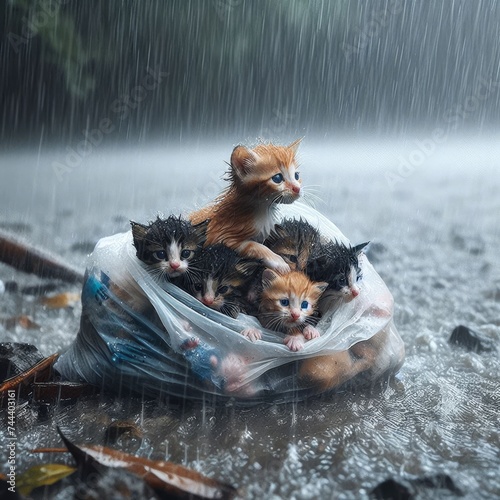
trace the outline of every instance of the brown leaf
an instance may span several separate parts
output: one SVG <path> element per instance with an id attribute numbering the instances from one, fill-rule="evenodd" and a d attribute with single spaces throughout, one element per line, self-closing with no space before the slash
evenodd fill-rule
<path id="1" fill-rule="evenodd" d="M 52 308 L 50 309 L 64 308 L 72 306 L 80 300 L 80 295 L 76 293 L 65 292 L 59 294 L 48 297 L 44 297 L 40 298 L 40 303 L 47 307 Z"/>
<path id="2" fill-rule="evenodd" d="M 191 469 L 166 461 L 156 461 L 134 456 L 124 452 L 97 445 L 85 445 L 77 446 L 67 439 L 58 428 L 61 437 L 78 464 L 99 464 L 108 467 L 120 467 L 139 476 L 155 490 L 172 495 L 176 498 L 223 499 L 232 499 L 236 494 L 236 489 L 232 486 L 207 477 Z"/>

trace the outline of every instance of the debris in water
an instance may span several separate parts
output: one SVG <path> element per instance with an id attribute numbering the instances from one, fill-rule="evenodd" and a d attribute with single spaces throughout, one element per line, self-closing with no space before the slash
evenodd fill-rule
<path id="1" fill-rule="evenodd" d="M 23 495 L 30 495 L 35 488 L 51 485 L 72 474 L 76 471 L 76 467 L 72 467 L 62 464 L 40 464 L 32 467 L 20 475 L 16 480 L 16 485 L 19 491 Z"/>
<path id="2" fill-rule="evenodd" d="M 47 278 L 60 279 L 67 282 L 74 283 L 79 283 L 83 282 L 83 272 L 62 261 L 60 258 L 45 251 L 42 251 L 4 231 L 0 230 L 0 261 L 24 272 L 31 273 L 43 278 Z"/>
<path id="3" fill-rule="evenodd" d="M 175 498 L 189 496 L 195 498 L 212 498 L 229 499 L 236 497 L 236 489 L 230 485 L 204 476 L 198 472 L 168 461 L 155 461 L 135 456 L 113 449 L 95 445 L 77 446 L 67 439 L 58 428 L 61 438 L 79 466 L 84 466 L 86 471 L 99 473 L 103 466 L 124 469 L 142 478 L 152 489 Z"/>
<path id="4" fill-rule="evenodd" d="M 20 343 L 0 343 L 0 381 L 4 381 L 10 378 L 20 374 L 35 365 L 43 359 L 43 357 L 36 347 L 30 344 Z"/>
<path id="5" fill-rule="evenodd" d="M 40 325 L 33 321 L 29 316 L 25 315 L 19 315 L 21 316 L 16 316 L 8 318 L 0 318 L 0 324 L 9 330 L 13 329 L 17 326 L 26 329 L 41 329 Z"/>
<path id="6" fill-rule="evenodd" d="M 80 294 L 68 292 L 64 292 L 53 296 L 45 297 L 40 298 L 40 303 L 47 307 L 53 309 L 64 308 L 72 306 L 79 302 L 80 298 Z"/>
<path id="7" fill-rule="evenodd" d="M 463 325 L 458 325 L 453 331 L 449 339 L 449 342 L 463 347 L 471 351 L 478 352 L 489 352 L 494 350 L 494 345 L 491 339 L 487 338 L 480 333 Z"/>

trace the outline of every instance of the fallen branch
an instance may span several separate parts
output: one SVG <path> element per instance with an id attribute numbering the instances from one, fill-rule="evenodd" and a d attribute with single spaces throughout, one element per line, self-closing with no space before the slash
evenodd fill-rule
<path id="1" fill-rule="evenodd" d="M 61 258 L 46 251 L 38 249 L 7 232 L 0 230 L 0 261 L 17 269 L 24 272 L 34 274 L 40 277 L 45 278 L 59 279 L 71 283 L 79 283 L 83 282 L 83 272 L 67 263 L 63 262 Z"/>

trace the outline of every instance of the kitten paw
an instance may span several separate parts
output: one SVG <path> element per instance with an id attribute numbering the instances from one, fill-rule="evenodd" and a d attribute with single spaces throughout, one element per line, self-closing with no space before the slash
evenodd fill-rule
<path id="1" fill-rule="evenodd" d="M 304 346 L 304 339 L 303 335 L 289 335 L 284 338 L 284 344 L 292 351 L 296 352 L 302 350 Z"/>
<path id="2" fill-rule="evenodd" d="M 276 254 L 272 259 L 270 258 L 263 261 L 266 266 L 267 267 L 276 271 L 281 274 L 285 274 L 291 271 L 290 267 L 282 257 Z"/>
<path id="3" fill-rule="evenodd" d="M 241 333 L 242 335 L 247 338 L 251 341 L 254 342 L 258 340 L 261 340 L 262 336 L 262 335 L 261 331 L 255 328 L 245 328 Z"/>
<path id="4" fill-rule="evenodd" d="M 180 320 L 182 327 L 183 328 L 185 332 L 190 332 L 192 331 L 192 327 L 191 323 L 186 320 Z"/>
<path id="5" fill-rule="evenodd" d="M 307 341 L 320 337 L 320 333 L 316 328 L 311 325 L 306 325 L 302 333 L 304 337 Z"/>
<path id="6" fill-rule="evenodd" d="M 248 363 L 241 357 L 230 353 L 222 362 L 218 371 L 218 375 L 222 377 L 224 381 L 224 393 L 236 396 L 245 397 L 249 397 L 254 395 L 257 392 L 250 382 L 246 381 L 248 370 Z"/>

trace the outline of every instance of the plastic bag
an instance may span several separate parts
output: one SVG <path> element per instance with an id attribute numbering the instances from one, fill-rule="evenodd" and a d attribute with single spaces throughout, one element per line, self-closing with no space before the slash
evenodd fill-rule
<path id="1" fill-rule="evenodd" d="M 318 383 L 301 370 L 304 360 L 310 359 L 308 366 L 314 366 L 318 356 L 327 361 L 347 352 L 354 346 L 368 345 L 369 352 L 364 365 L 349 368 L 337 379 L 344 382 L 361 371 L 372 380 L 398 368 L 404 355 L 403 344 L 392 322 L 393 299 L 389 291 L 366 257 L 361 257 L 363 279 L 359 296 L 348 302 L 344 302 L 322 317 L 317 326 L 322 335 L 318 338 L 307 342 L 300 352 L 292 352 L 283 343 L 283 334 L 263 329 L 256 318 L 242 314 L 234 319 L 208 308 L 170 282 L 156 283 L 135 255 L 131 231 L 101 239 L 90 257 L 82 294 L 82 314 L 80 330 L 74 343 L 59 359 L 55 367 L 66 379 L 83 381 L 117 391 L 123 388 L 154 396 L 165 394 L 195 399 L 213 395 L 217 398 L 235 397 L 239 400 L 253 402 L 271 399 L 276 402 L 300 399 L 323 390 L 334 388 L 339 384 Z M 278 206 L 277 219 L 302 217 L 319 230 L 322 237 L 350 243 L 336 226 L 314 209 L 299 203 Z M 263 333 L 261 341 L 251 342 L 239 333 L 247 326 L 257 326 Z M 150 304 L 154 307 L 153 315 L 144 313 L 144 306 Z M 383 338 L 371 345 L 371 338 Z"/>

